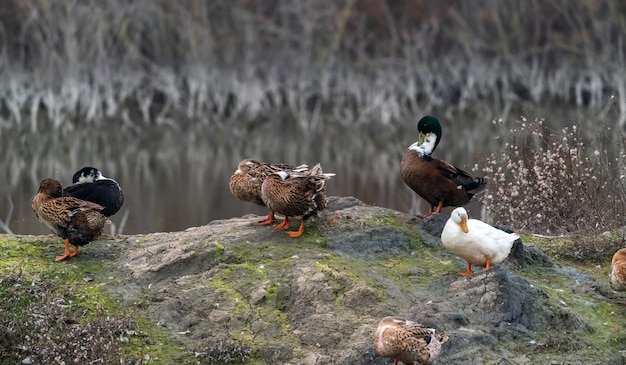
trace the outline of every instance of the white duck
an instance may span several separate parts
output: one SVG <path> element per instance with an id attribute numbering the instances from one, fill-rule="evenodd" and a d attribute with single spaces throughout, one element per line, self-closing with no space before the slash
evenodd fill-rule
<path id="1" fill-rule="evenodd" d="M 471 264 L 484 266 L 485 270 L 489 270 L 492 264 L 496 264 L 507 258 L 514 243 L 520 237 L 515 233 L 507 233 L 479 220 L 473 219 L 468 219 L 468 213 L 462 206 L 453 210 L 449 219 L 446 223 L 442 232 L 441 238 L 443 245 L 453 253 L 467 261 L 467 271 L 458 273 L 463 276 L 472 275 Z"/>

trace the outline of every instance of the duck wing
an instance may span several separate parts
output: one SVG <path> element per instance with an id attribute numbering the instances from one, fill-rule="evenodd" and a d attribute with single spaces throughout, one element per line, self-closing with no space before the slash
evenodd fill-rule
<path id="1" fill-rule="evenodd" d="M 468 224 L 469 233 L 477 243 L 476 250 L 483 252 L 492 259 L 492 263 L 496 263 L 505 259 L 509 254 L 514 242 L 520 237 L 515 233 L 508 233 L 501 230 L 479 220 L 469 219 Z"/>
<path id="2" fill-rule="evenodd" d="M 54 225 L 61 227 L 67 227 L 73 217 L 77 212 L 86 211 L 94 211 L 98 212 L 102 211 L 104 207 L 95 203 L 70 197 L 59 197 L 46 201 L 38 210 L 37 214 L 46 221 Z"/>
<path id="3" fill-rule="evenodd" d="M 407 321 L 406 320 L 405 325 L 406 330 L 410 333 L 412 337 L 417 338 L 425 338 L 431 335 L 429 331 L 428 328 L 419 323 L 411 321 Z"/>
<path id="4" fill-rule="evenodd" d="M 105 207 L 104 216 L 110 216 L 117 212 L 122 205 L 124 200 L 123 194 L 117 182 L 109 179 L 104 179 L 89 183 L 79 183 L 66 187 L 63 191 L 63 196 L 69 197 L 73 197 L 78 199 L 95 203 Z"/>
<path id="5" fill-rule="evenodd" d="M 474 194 L 484 190 L 486 184 L 483 178 L 474 178 L 465 171 L 452 165 L 445 161 L 432 158 L 430 160 L 426 160 L 435 167 L 439 174 L 463 189 Z"/>

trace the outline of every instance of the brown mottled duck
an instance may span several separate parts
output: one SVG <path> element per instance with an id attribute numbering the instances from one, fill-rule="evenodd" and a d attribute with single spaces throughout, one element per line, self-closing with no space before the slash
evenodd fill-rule
<path id="1" fill-rule="evenodd" d="M 301 217 L 300 225 L 298 231 L 288 231 L 287 233 L 292 237 L 298 237 L 303 233 L 306 220 L 315 215 L 320 211 L 324 209 L 327 203 L 327 197 L 325 193 L 326 187 L 326 180 L 335 175 L 332 173 L 323 173 L 319 163 L 309 170 L 299 172 L 282 170 L 271 174 L 266 178 L 262 185 L 262 198 L 268 208 L 285 216 L 284 221 L 273 228 L 288 229 L 288 217 Z"/>
<path id="2" fill-rule="evenodd" d="M 408 365 L 424 365 L 429 363 L 438 356 L 441 350 L 442 344 L 448 341 L 448 337 L 445 333 L 435 334 L 435 329 L 428 328 L 418 323 L 394 316 L 384 317 L 380 322 L 375 334 L 374 349 L 377 356 L 384 357 L 393 358 L 395 365 L 400 361 Z"/>
<path id="3" fill-rule="evenodd" d="M 55 179 L 45 179 L 41 183 L 37 194 L 33 197 L 31 202 L 33 210 L 39 221 L 64 240 L 65 246 L 64 253 L 54 258 L 57 262 L 79 254 L 79 246 L 85 245 L 98 238 L 102 232 L 104 225 L 111 222 L 106 216 L 101 213 L 105 208 L 98 204 L 72 197 L 62 196 L 62 185 Z M 74 245 L 74 251 L 69 249 L 70 244 Z"/>
<path id="4" fill-rule="evenodd" d="M 280 164 L 262 163 L 253 159 L 244 159 L 239 163 L 238 167 L 229 180 L 229 187 L 232 195 L 243 201 L 251 202 L 260 206 L 267 207 L 261 196 L 261 187 L 266 177 L 273 173 L 280 171 L 296 171 L 301 172 L 307 170 L 308 166 L 304 164 L 298 166 L 294 166 L 286 164 Z M 274 210 L 270 209 L 268 217 L 255 223 L 262 225 L 267 225 L 273 223 L 275 219 L 274 214 Z"/>

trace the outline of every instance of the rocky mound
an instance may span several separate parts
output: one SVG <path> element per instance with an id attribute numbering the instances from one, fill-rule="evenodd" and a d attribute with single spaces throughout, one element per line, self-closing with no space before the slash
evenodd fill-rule
<path id="1" fill-rule="evenodd" d="M 603 324 L 607 299 L 598 293 L 597 287 L 606 288 L 606 283 L 572 269 L 555 266 L 540 250 L 517 243 L 510 258 L 488 272 L 480 271 L 467 278 L 456 274 L 465 263 L 442 249 L 438 236 L 448 216 L 438 215 L 423 219 L 384 208 L 368 206 L 353 198 L 332 197 L 326 211 L 308 223 L 303 237 L 292 239 L 281 231 L 253 225 L 256 216 L 225 220 L 175 233 L 158 233 L 127 237 L 119 258 L 126 277 L 119 285 L 106 284 L 107 292 L 122 297 L 124 305 L 139 307 L 189 349 L 205 345 L 215 362 L 285 364 L 389 364 L 393 360 L 377 358 L 372 351 L 373 334 L 380 319 L 388 315 L 401 315 L 446 332 L 450 338 L 436 364 L 514 364 L 545 363 L 624 364 L 624 332 L 611 331 Z M 618 323 L 625 325 L 623 308 Z"/>

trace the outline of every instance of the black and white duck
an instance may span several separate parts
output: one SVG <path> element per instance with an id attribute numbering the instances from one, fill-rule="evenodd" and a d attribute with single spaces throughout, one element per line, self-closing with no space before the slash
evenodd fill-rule
<path id="1" fill-rule="evenodd" d="M 72 181 L 73 185 L 66 187 L 63 191 L 63 196 L 67 196 L 96 203 L 104 207 L 102 214 L 109 217 L 117 213 L 124 203 L 124 196 L 121 188 L 117 181 L 106 177 L 96 168 L 92 167 L 84 167 L 73 175 Z"/>

